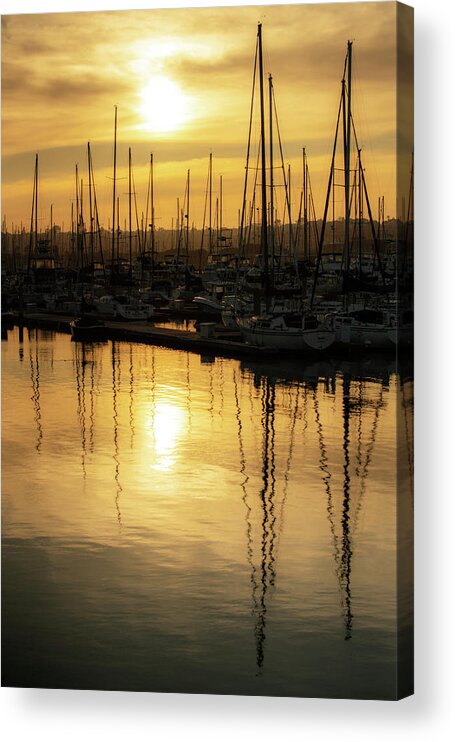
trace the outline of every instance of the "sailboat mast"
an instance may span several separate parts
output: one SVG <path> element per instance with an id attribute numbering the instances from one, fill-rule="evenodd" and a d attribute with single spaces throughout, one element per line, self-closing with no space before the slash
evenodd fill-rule
<path id="1" fill-rule="evenodd" d="M 346 80 L 343 79 L 344 98 L 343 105 L 344 145 L 345 192 L 345 226 L 344 249 L 344 271 L 348 272 L 350 263 L 350 160 L 351 138 L 351 100 L 352 60 L 352 42 L 348 40 L 347 51 L 347 90 L 346 87 Z"/>
<path id="2" fill-rule="evenodd" d="M 288 209 L 289 223 L 289 254 L 291 255 L 293 248 L 293 237 L 292 226 L 291 203 L 291 166 L 289 162 L 288 167 L 287 190 Z"/>
<path id="3" fill-rule="evenodd" d="M 177 197 L 176 206 L 176 212 L 175 233 L 175 249 L 179 249 L 179 229 L 180 231 L 179 222 L 179 216 L 180 210 L 179 201 L 179 197 Z"/>
<path id="4" fill-rule="evenodd" d="M 79 229 L 80 224 L 79 217 L 79 189 L 78 168 L 78 164 L 76 163 L 75 175 L 76 197 L 76 260 L 77 268 L 80 268 L 80 259 L 79 252 L 80 248 Z"/>
<path id="5" fill-rule="evenodd" d="M 345 629 L 345 640 L 350 640 L 352 636 L 352 629 L 353 619 L 351 603 L 351 582 L 352 560 L 351 521 L 351 504 L 350 455 L 349 451 L 350 431 L 351 396 L 350 388 L 351 378 L 345 373 L 343 380 L 343 452 L 344 456 L 343 473 L 343 493 L 341 523 L 342 536 L 341 541 L 341 556 L 340 575 L 344 589 L 343 606 Z"/>
<path id="6" fill-rule="evenodd" d="M 128 162 L 129 166 L 128 171 L 129 185 L 128 189 L 129 201 L 129 276 L 131 280 L 132 274 L 132 174 L 131 151 L 131 147 L 129 147 L 129 160 Z"/>
<path id="7" fill-rule="evenodd" d="M 190 209 L 190 171 L 188 168 L 187 177 L 187 201 L 186 216 L 185 214 L 186 220 L 186 265 L 188 265 L 189 259 L 189 231 Z"/>
<path id="8" fill-rule="evenodd" d="M 117 106 L 115 106 L 114 138 L 114 150 L 113 173 L 113 189 L 112 234 L 111 268 L 111 277 L 114 269 L 115 253 L 115 237 L 116 233 L 115 229 L 116 221 L 116 170 L 117 148 Z"/>
<path id="9" fill-rule="evenodd" d="M 85 229 L 83 213 L 83 180 L 81 177 L 80 184 L 80 225 L 81 229 L 80 242 L 81 243 L 80 250 L 81 257 L 80 260 L 80 265 L 82 269 L 84 266 L 84 257 L 85 235 Z"/>
<path id="10" fill-rule="evenodd" d="M 153 153 L 151 153 L 150 158 L 150 189 L 151 211 L 151 251 L 152 271 L 153 273 L 153 269 L 155 250 L 155 224 L 154 220 L 155 216 L 154 201 L 154 174 Z"/>
<path id="11" fill-rule="evenodd" d="M 266 308 L 268 311 L 270 302 L 269 289 L 269 264 L 267 230 L 267 218 L 266 163 L 265 134 L 264 94 L 263 75 L 262 29 L 262 24 L 258 23 L 258 46 L 259 68 L 260 100 L 261 149 L 261 197 L 262 201 L 261 222 L 261 250 L 264 264 L 263 268 L 264 274 L 264 285 Z"/>
<path id="12" fill-rule="evenodd" d="M 363 247 L 362 242 L 362 232 L 363 210 L 363 182 L 361 174 L 362 167 L 361 156 L 361 148 L 358 151 L 359 185 L 359 190 L 358 201 L 359 199 L 358 227 L 359 237 L 358 235 L 359 243 L 358 253 L 359 265 L 359 276 L 362 277 L 362 251 Z"/>
<path id="13" fill-rule="evenodd" d="M 38 155 L 36 155 L 35 177 L 36 181 L 35 194 L 35 251 L 37 247 L 38 237 L 38 182 L 39 178 L 38 173 Z"/>
<path id="14" fill-rule="evenodd" d="M 88 170 L 88 175 L 89 181 L 88 185 L 89 193 L 89 208 L 90 230 L 90 251 L 92 265 L 94 262 L 94 250 L 93 217 L 92 192 L 92 183 L 91 160 L 90 144 L 88 141 L 87 148 Z"/>
<path id="15" fill-rule="evenodd" d="M 117 269 L 119 265 L 120 251 L 120 235 L 121 231 L 120 226 L 120 217 L 119 196 L 117 196 L 117 232 L 116 230 L 117 236 L 116 255 L 117 267 Z"/>
<path id="16" fill-rule="evenodd" d="M 29 273 L 31 268 L 31 263 L 33 247 L 34 247 L 33 242 L 34 224 L 36 205 L 37 176 L 38 172 L 38 154 L 36 154 L 34 174 L 32 201 L 31 217 L 30 222 L 30 234 L 28 255 L 27 268 L 27 273 Z M 36 250 L 36 243 L 35 248 Z"/>
<path id="17" fill-rule="evenodd" d="M 219 242 L 222 243 L 223 231 L 223 177 L 224 176 L 220 175 L 220 191 L 219 212 L 220 216 L 219 217 Z"/>
<path id="18" fill-rule="evenodd" d="M 209 254 L 212 254 L 212 248 L 213 250 L 212 241 L 212 166 L 213 168 L 212 159 L 212 153 L 210 153 L 209 164 Z"/>
<path id="19" fill-rule="evenodd" d="M 303 151 L 303 205 L 304 211 L 303 234 L 303 245 L 304 259 L 306 262 L 309 258 L 308 251 L 308 180 L 306 152 L 306 148 L 304 146 Z"/>
<path id="20" fill-rule="evenodd" d="M 274 263 L 274 250 L 275 246 L 274 233 L 274 226 L 275 222 L 274 213 L 274 193 L 273 170 L 273 88 L 272 75 L 269 73 L 269 134 L 270 182 L 270 212 L 271 216 L 270 225 L 270 243 L 272 263 L 272 275 L 273 277 Z"/>

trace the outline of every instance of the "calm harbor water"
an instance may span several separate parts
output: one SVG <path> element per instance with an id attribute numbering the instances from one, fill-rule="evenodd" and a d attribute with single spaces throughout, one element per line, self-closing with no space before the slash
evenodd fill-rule
<path id="1" fill-rule="evenodd" d="M 156 691 L 392 698 L 396 692 L 396 430 L 412 426 L 399 379 L 387 365 L 275 362 L 254 364 L 123 342 L 87 345 L 72 342 L 68 335 L 25 329 L 22 343 L 15 328 L 2 343 L 3 375 L 3 685 Z"/>

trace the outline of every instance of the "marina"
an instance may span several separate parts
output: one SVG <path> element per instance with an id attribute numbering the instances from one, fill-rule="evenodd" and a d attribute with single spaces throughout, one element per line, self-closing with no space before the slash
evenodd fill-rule
<path id="1" fill-rule="evenodd" d="M 397 18 L 404 6 L 388 3 L 344 7 L 326 5 L 183 9 L 84 14 L 58 14 L 3 18 L 1 291 L 2 393 L 2 683 L 9 687 L 393 700 L 412 693 L 413 629 L 412 584 L 413 454 L 413 215 L 414 165 L 412 129 L 397 121 L 398 73 L 412 68 L 411 48 L 403 62 L 397 52 Z"/>
<path id="2" fill-rule="evenodd" d="M 71 232 L 66 250 L 57 247 L 51 208 L 50 229 L 43 235 L 38 226 L 39 202 L 39 154 L 35 158 L 30 232 L 20 235 L 19 245 L 3 224 L 4 257 L 2 276 L 2 314 L 15 313 L 36 323 L 36 312 L 43 314 L 42 323 L 58 322 L 52 315 L 69 315 L 74 338 L 106 337 L 139 339 L 179 348 L 200 348 L 238 355 L 257 350 L 259 354 L 279 352 L 309 354 L 330 350 L 393 352 L 412 343 L 413 307 L 412 299 L 413 161 L 412 157 L 406 217 L 385 225 L 384 199 L 379 196 L 377 221 L 373 217 L 357 130 L 354 124 L 352 74 L 353 42 L 347 42 L 328 182 L 322 219 L 315 212 L 306 147 L 303 148 L 300 206 L 297 219 L 291 212 L 291 173 L 284 163 L 273 77 L 268 75 L 268 109 L 263 61 L 263 30 L 258 23 L 243 195 L 237 229 L 224 227 L 222 175 L 216 201 L 216 227 L 213 231 L 213 156 L 210 152 L 199 252 L 195 250 L 195 227 L 190 240 L 190 169 L 187 173 L 182 209 L 179 200 L 172 252 L 163 250 L 156 230 L 154 157 L 151 152 L 146 207 L 139 224 L 131 146 L 128 150 L 128 226 L 121 232 L 117 181 L 118 113 L 115 105 L 112 201 L 112 226 L 110 232 L 100 226 L 91 145 L 87 144 L 89 215 L 84 211 L 83 182 L 76 164 L 76 197 L 71 210 Z M 198 321 L 198 337 L 182 331 L 151 328 L 154 319 L 168 316 Z M 260 106 L 256 166 L 252 166 L 254 112 Z M 343 208 L 335 226 L 335 188 L 343 190 Z M 283 221 L 276 217 L 279 197 L 283 202 Z M 337 230 L 341 252 L 334 253 Z M 29 243 L 21 256 L 20 241 Z M 331 227 L 332 245 L 326 238 Z M 146 323 L 141 331 L 134 323 Z"/>

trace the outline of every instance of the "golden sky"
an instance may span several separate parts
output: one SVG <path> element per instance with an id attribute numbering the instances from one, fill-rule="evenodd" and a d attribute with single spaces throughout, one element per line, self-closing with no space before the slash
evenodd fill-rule
<path id="1" fill-rule="evenodd" d="M 273 76 L 285 162 L 292 167 L 292 206 L 295 217 L 298 210 L 302 147 L 306 146 L 318 217 L 325 197 L 347 39 L 353 39 L 353 113 L 362 151 L 368 188 L 375 213 L 378 194 L 385 196 L 386 214 L 395 215 L 396 87 L 396 4 L 392 2 L 211 8 L 2 16 L 2 212 L 9 225 L 30 222 L 35 152 L 39 152 L 40 176 L 39 218 L 42 229 L 48 224 L 51 203 L 55 221 L 69 227 L 76 166 L 87 184 L 86 145 L 91 143 L 101 222 L 107 226 L 111 211 L 114 105 L 118 106 L 118 167 L 121 225 L 127 216 L 127 159 L 131 145 L 139 213 L 145 209 L 150 153 L 154 154 L 156 226 L 168 228 L 175 214 L 177 196 L 182 204 L 188 168 L 191 172 L 190 220 L 198 227 L 202 225 L 209 153 L 213 151 L 214 201 L 218 195 L 220 174 L 223 178 L 223 219 L 225 226 L 236 226 L 242 198 L 253 66 L 258 20 L 263 24 L 264 72 Z"/>

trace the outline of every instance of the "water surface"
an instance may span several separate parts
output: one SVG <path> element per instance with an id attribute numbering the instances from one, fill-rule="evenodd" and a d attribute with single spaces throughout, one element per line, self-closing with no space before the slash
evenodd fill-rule
<path id="1" fill-rule="evenodd" d="M 392 369 L 375 362 L 359 364 L 248 363 L 123 342 L 87 345 L 72 342 L 68 335 L 30 330 L 20 342 L 16 328 L 3 343 L 3 685 L 23 686 L 251 694 L 392 698 L 396 693 L 396 432 L 401 384 Z"/>

